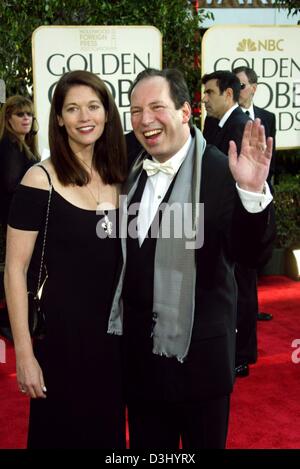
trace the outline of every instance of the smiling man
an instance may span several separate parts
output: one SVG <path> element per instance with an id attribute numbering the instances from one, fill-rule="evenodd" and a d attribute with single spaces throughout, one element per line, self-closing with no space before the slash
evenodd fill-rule
<path id="1" fill-rule="evenodd" d="M 182 146 L 182 142 L 186 142 L 190 134 L 188 123 L 191 115 L 191 109 L 187 100 L 180 105 L 178 97 L 177 102 L 173 102 L 169 92 L 169 83 L 162 77 L 157 76 L 145 81 L 141 93 L 138 85 L 132 93 L 131 110 L 131 115 L 132 125 L 136 136 L 142 145 L 150 154 L 161 162 L 166 161 L 177 153 Z M 178 123 L 184 124 L 186 125 L 178 125 Z"/>
<path id="2" fill-rule="evenodd" d="M 230 396 L 234 379 L 234 355 L 236 312 L 236 286 L 234 276 L 234 265 L 237 260 L 252 265 L 270 254 L 273 231 L 272 196 L 264 195 L 273 139 L 265 140 L 264 130 L 258 121 L 246 125 L 241 152 L 238 159 L 235 142 L 230 143 L 229 158 L 212 145 L 207 145 L 200 131 L 190 124 L 191 108 L 187 85 L 181 73 L 173 69 L 158 70 L 146 69 L 138 75 L 129 92 L 133 131 L 143 148 L 133 165 L 127 183 L 129 226 L 135 219 L 129 212 L 134 203 L 139 204 L 137 224 L 138 238 L 127 237 L 124 244 L 127 250 L 127 263 L 119 279 L 123 279 L 125 373 L 131 449 L 178 449 L 180 438 L 184 449 L 224 448 L 226 443 Z M 162 203 L 192 204 L 193 226 L 197 226 L 196 203 L 204 202 L 204 245 L 198 249 L 188 249 L 184 235 L 180 238 L 175 237 L 171 228 L 169 238 L 149 236 L 151 225 Z M 116 312 L 120 297 L 115 295 L 112 312 Z M 111 329 L 116 325 L 112 320 Z"/>

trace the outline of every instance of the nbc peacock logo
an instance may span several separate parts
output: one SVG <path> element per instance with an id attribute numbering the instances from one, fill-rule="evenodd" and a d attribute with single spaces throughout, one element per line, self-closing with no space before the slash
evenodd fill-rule
<path id="1" fill-rule="evenodd" d="M 249 38 L 245 39 L 244 39 L 238 43 L 237 51 L 241 52 L 244 51 L 256 51 L 257 49 L 255 42 Z"/>
<path id="2" fill-rule="evenodd" d="M 244 38 L 238 42 L 236 49 L 239 52 L 244 52 L 267 51 L 272 52 L 279 51 L 283 51 L 284 49 L 283 47 L 284 39 L 269 39 L 259 40 L 255 41 L 250 38 Z"/>

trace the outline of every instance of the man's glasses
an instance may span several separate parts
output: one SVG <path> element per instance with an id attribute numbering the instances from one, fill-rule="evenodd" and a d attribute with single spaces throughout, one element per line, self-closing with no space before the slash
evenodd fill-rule
<path id="1" fill-rule="evenodd" d="M 33 113 L 32 112 L 24 111 L 20 111 L 13 114 L 20 118 L 23 118 L 26 114 L 29 117 L 33 117 Z"/>
<path id="2" fill-rule="evenodd" d="M 244 83 L 240 83 L 240 89 L 242 90 L 246 88 L 246 84 Z"/>

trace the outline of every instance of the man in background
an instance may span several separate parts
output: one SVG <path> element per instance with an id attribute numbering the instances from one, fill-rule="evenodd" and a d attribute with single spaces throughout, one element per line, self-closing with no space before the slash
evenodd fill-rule
<path id="1" fill-rule="evenodd" d="M 260 117 L 262 125 L 264 125 L 266 137 L 272 136 L 273 140 L 273 150 L 269 173 L 267 181 L 270 183 L 274 177 L 275 173 L 275 158 L 276 144 L 275 140 L 276 132 L 276 119 L 275 114 L 257 106 L 252 103 L 257 89 L 258 79 L 256 72 L 250 68 L 245 66 L 240 66 L 232 70 L 239 80 L 241 85 L 241 89 L 239 99 L 239 104 L 242 110 L 253 120 Z"/>
<path id="2" fill-rule="evenodd" d="M 236 364 L 238 376 L 247 376 L 249 372 L 248 365 L 257 361 L 257 320 L 267 321 L 272 319 L 272 314 L 264 312 L 259 312 L 258 306 L 257 285 L 257 272 L 253 269 L 248 269 L 247 272 L 243 269 L 244 275 L 248 280 L 239 285 L 239 302 L 237 322 Z M 271 182 L 275 173 L 275 145 L 276 123 L 275 115 L 273 113 L 254 105 L 253 100 L 257 89 L 258 79 L 256 72 L 252 69 L 245 66 L 234 68 L 233 72 L 240 81 L 241 89 L 239 99 L 239 103 L 243 112 L 248 115 L 251 119 L 260 118 L 265 129 L 266 137 L 273 137 L 273 148 L 269 174 L 267 180 L 272 190 Z"/>
<path id="3" fill-rule="evenodd" d="M 221 70 L 208 74 L 204 75 L 201 80 L 204 85 L 204 94 L 202 100 L 206 108 L 207 116 L 205 120 L 203 134 L 207 142 L 214 145 L 221 151 L 227 155 L 229 146 L 230 139 L 236 142 L 238 154 L 240 151 L 243 133 L 246 122 L 250 119 L 239 107 L 239 99 L 241 86 L 238 78 L 232 72 L 225 70 Z"/>
<path id="4" fill-rule="evenodd" d="M 227 154 L 230 140 L 235 140 L 238 149 L 241 145 L 243 132 L 247 121 L 251 119 L 239 106 L 241 87 L 240 79 L 232 72 L 225 70 L 221 70 L 202 76 L 202 82 L 205 87 L 202 101 L 205 105 L 207 115 L 204 126 L 204 135 L 208 143 L 216 145 L 223 153 Z M 245 377 L 249 375 L 249 364 L 257 362 L 257 354 L 256 319 L 258 311 L 257 284 L 256 279 L 256 270 L 242 263 L 237 263 L 235 267 L 235 277 L 238 287 L 237 310 L 237 333 L 236 337 L 237 347 L 235 366 L 235 373 L 237 377 Z M 236 230 L 240 231 L 239 226 Z"/>

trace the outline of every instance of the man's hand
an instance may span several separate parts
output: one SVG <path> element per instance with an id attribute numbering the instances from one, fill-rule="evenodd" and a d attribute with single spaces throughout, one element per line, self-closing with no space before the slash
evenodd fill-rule
<path id="1" fill-rule="evenodd" d="M 255 119 L 254 121 L 249 120 L 246 124 L 243 135 L 240 155 L 238 157 L 236 145 L 234 141 L 230 141 L 229 146 L 229 166 L 234 179 L 240 188 L 252 192 L 262 192 L 266 180 L 269 172 L 269 168 L 272 154 L 273 139 L 270 136 L 266 141 L 264 126 L 260 124 L 260 119 Z"/>

